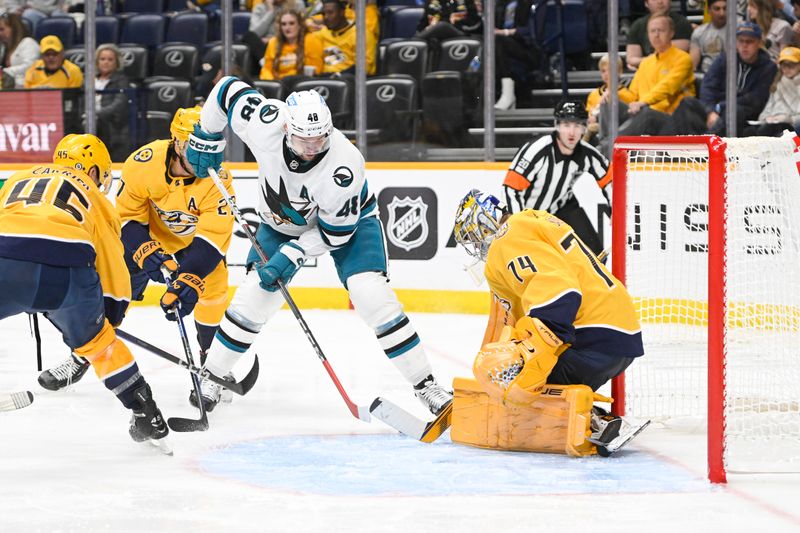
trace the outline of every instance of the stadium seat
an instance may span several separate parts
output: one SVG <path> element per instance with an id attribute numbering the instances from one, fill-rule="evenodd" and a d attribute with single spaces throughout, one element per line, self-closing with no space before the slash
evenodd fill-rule
<path id="1" fill-rule="evenodd" d="M 294 91 L 315 90 L 324 98 L 331 112 L 333 120 L 334 127 L 341 129 L 349 126 L 352 117 L 351 108 L 351 104 L 352 96 L 350 87 L 346 81 L 334 79 L 309 79 L 297 83 L 294 87 Z"/>
<path id="2" fill-rule="evenodd" d="M 242 35 L 248 31 L 251 17 L 251 13 L 246 11 L 238 11 L 232 13 L 233 41 L 237 42 L 241 40 Z"/>
<path id="3" fill-rule="evenodd" d="M 244 72 L 250 72 L 250 53 L 246 44 L 232 44 L 234 53 L 234 62 Z M 220 62 L 222 48 L 222 44 L 214 44 L 210 46 L 206 45 L 206 51 L 203 56 L 202 63 L 204 64 L 209 63 L 213 65 L 221 65 L 221 60 Z"/>
<path id="4" fill-rule="evenodd" d="M 173 117 L 178 108 L 189 107 L 192 103 L 191 85 L 188 81 L 178 80 L 158 80 L 145 84 L 147 95 L 147 109 L 146 114 L 148 130 L 148 140 L 170 138 L 169 127 Z"/>
<path id="5" fill-rule="evenodd" d="M 367 130 L 377 130 L 377 142 L 406 141 L 413 139 L 413 128 L 415 119 L 412 113 L 418 109 L 417 102 L 417 83 L 411 76 L 403 75 L 378 76 L 367 79 L 366 84 L 367 112 Z"/>
<path id="6" fill-rule="evenodd" d="M 85 49 L 81 47 L 75 47 L 77 48 L 65 49 L 64 54 L 65 59 L 79 66 L 83 71 L 85 63 Z"/>
<path id="7" fill-rule="evenodd" d="M 191 81 L 198 72 L 198 51 L 193 45 L 182 43 L 165 43 L 159 47 L 155 55 L 153 67 L 152 76 L 176 78 Z"/>
<path id="8" fill-rule="evenodd" d="M 275 99 L 283 99 L 283 86 L 280 81 L 274 80 L 257 80 L 252 83 L 258 91 L 265 97 Z"/>
<path id="9" fill-rule="evenodd" d="M 187 10 L 187 0 L 167 0 L 166 11 L 171 13 L 175 12 L 179 12 Z"/>
<path id="10" fill-rule="evenodd" d="M 148 76 L 148 50 L 144 46 L 121 44 L 120 49 L 123 65 L 123 71 L 130 80 L 135 82 L 142 80 Z"/>
<path id="11" fill-rule="evenodd" d="M 388 38 L 410 38 L 414 36 L 417 30 L 418 25 L 424 13 L 424 8 L 420 7 L 403 7 L 398 9 L 390 9 L 383 12 L 388 16 L 383 37 Z"/>
<path id="12" fill-rule="evenodd" d="M 467 128 L 464 116 L 464 89 L 462 83 L 462 73 L 453 71 L 437 71 L 426 74 L 422 83 L 423 119 L 423 128 L 426 139 L 430 142 L 448 146 L 462 146 L 467 134 Z"/>
<path id="13" fill-rule="evenodd" d="M 117 43 L 119 39 L 119 32 L 120 26 L 119 21 L 116 17 L 110 16 L 98 16 L 96 19 L 95 29 L 97 45 L 108 43 Z"/>
<path id="14" fill-rule="evenodd" d="M 584 0 L 563 0 L 563 14 L 565 54 L 570 54 L 587 52 L 589 50 L 588 27 L 586 8 Z M 539 44 L 543 47 L 548 54 L 558 53 L 558 39 L 559 27 L 557 21 L 557 5 L 550 1 L 533 8 L 529 23 L 531 33 Z"/>
<path id="15" fill-rule="evenodd" d="M 142 14 L 131 16 L 125 20 L 120 38 L 120 43 L 134 43 L 138 45 L 149 47 L 154 47 L 164 42 L 165 16 L 158 14 Z"/>
<path id="16" fill-rule="evenodd" d="M 77 26 L 75 20 L 71 17 L 63 16 L 57 17 L 50 17 L 43 19 L 36 24 L 35 39 L 40 42 L 43 37 L 50 35 L 55 35 L 60 39 L 65 49 L 71 48 L 76 44 L 77 30 Z"/>
<path id="17" fill-rule="evenodd" d="M 198 50 L 202 50 L 206 46 L 208 31 L 208 16 L 204 13 L 178 13 L 171 19 L 167 30 L 166 37 L 166 42 L 182 42 L 189 43 L 195 46 Z"/>
<path id="18" fill-rule="evenodd" d="M 475 56 L 480 54 L 482 44 L 480 40 L 469 38 L 462 38 L 458 37 L 442 41 L 436 69 L 440 71 L 454 71 L 463 72 L 467 71 L 472 60 Z"/>
<path id="19" fill-rule="evenodd" d="M 123 12 L 144 13 L 162 13 L 164 10 L 164 0 L 123 0 Z"/>
<path id="20" fill-rule="evenodd" d="M 404 41 L 391 42 L 386 48 L 383 60 L 383 74 L 404 74 L 412 76 L 419 84 L 427 71 L 428 59 L 428 45 L 426 41 L 422 40 L 406 40 Z"/>

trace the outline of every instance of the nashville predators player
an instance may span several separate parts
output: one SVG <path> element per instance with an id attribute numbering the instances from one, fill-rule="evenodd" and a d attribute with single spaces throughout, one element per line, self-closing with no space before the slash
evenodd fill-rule
<path id="1" fill-rule="evenodd" d="M 115 336 L 114 327 L 120 322 L 130 297 L 130 286 L 127 276 L 119 276 L 125 271 L 118 213 L 105 195 L 111 182 L 111 160 L 105 145 L 95 135 L 67 135 L 56 146 L 52 164 L 35 166 L 12 174 L 0 194 L 0 319 L 20 313 L 42 313 L 61 331 L 64 341 L 74 353 L 90 362 L 99 378 L 133 414 L 129 432 L 135 441 L 163 439 L 168 433 L 168 428 L 152 397 L 152 393 L 127 346 Z"/>
<path id="2" fill-rule="evenodd" d="M 493 196 L 472 189 L 465 197 L 458 208 L 454 230 L 456 240 L 473 256 L 485 263 L 484 273 L 492 294 L 493 305 L 482 348 L 474 362 L 473 372 L 480 387 L 497 402 L 505 406 L 526 407 L 536 401 L 548 384 L 588 386 L 594 391 L 627 368 L 635 359 L 644 353 L 639 322 L 630 294 L 576 235 L 570 226 L 546 211 L 528 210 L 509 216 L 503 204 Z M 624 431 L 622 419 L 609 415 L 596 406 L 593 418 L 593 442 L 610 445 Z"/>
<path id="3" fill-rule="evenodd" d="M 180 301 L 179 311 L 183 317 L 193 310 L 202 358 L 210 345 L 227 305 L 228 273 L 224 258 L 230 243 L 234 218 L 212 180 L 196 179 L 184 155 L 189 135 L 200 118 L 200 108 L 178 109 L 170 126 L 172 139 L 153 141 L 134 152 L 124 163 L 116 204 L 122 223 L 122 237 L 133 299 L 140 300 L 149 281 L 165 283 L 163 269 L 170 271 L 173 282 L 168 285 L 160 301 L 168 319 L 175 320 L 171 310 Z M 67 385 L 67 380 L 48 379 L 47 374 L 57 374 L 77 367 L 70 380 L 74 383 L 83 363 L 72 357 L 53 369 L 43 372 L 39 382 L 55 390 Z M 225 170 L 219 173 L 229 193 L 233 195 L 232 180 Z"/>

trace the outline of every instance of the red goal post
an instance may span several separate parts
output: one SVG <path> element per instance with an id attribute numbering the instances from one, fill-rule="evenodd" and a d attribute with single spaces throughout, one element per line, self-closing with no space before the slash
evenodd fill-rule
<path id="1" fill-rule="evenodd" d="M 658 418 L 706 416 L 709 480 L 726 483 L 731 451 L 741 441 L 770 442 L 783 439 L 800 445 L 799 390 L 788 382 L 775 385 L 769 378 L 751 385 L 748 380 L 760 373 L 792 372 L 792 343 L 800 326 L 800 302 L 779 292 L 792 290 L 791 286 L 780 287 L 784 276 L 793 282 L 793 262 L 800 262 L 800 211 L 791 204 L 800 202 L 800 184 L 791 140 L 777 138 L 725 139 L 715 136 L 676 136 L 668 137 L 619 137 L 613 150 L 612 272 L 628 287 L 640 311 L 646 354 L 626 372 L 612 383 L 615 413 Z M 784 273 L 776 275 L 774 289 L 763 290 L 770 280 L 753 280 L 767 277 L 770 260 Z M 798 418 L 798 423 L 777 419 L 783 412 Z M 700 405 L 700 389 L 706 390 L 705 406 Z M 699 361 L 702 349 L 706 361 Z"/>

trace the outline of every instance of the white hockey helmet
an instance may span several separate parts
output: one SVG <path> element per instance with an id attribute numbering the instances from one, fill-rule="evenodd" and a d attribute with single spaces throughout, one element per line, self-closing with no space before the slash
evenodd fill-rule
<path id="1" fill-rule="evenodd" d="M 288 147 L 299 156 L 312 157 L 327 150 L 330 145 L 330 139 L 333 128 L 331 113 L 324 99 L 317 91 L 313 90 L 292 92 L 286 99 L 286 118 L 285 123 Z"/>

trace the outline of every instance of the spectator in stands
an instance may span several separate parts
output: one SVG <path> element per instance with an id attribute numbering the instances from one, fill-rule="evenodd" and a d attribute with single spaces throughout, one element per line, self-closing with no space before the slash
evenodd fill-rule
<path id="1" fill-rule="evenodd" d="M 495 5 L 495 54 L 496 76 L 501 82 L 501 94 L 495 105 L 495 109 L 509 109 L 515 107 L 516 101 L 516 93 L 515 89 L 519 89 L 520 95 L 528 95 L 531 88 L 528 83 L 528 74 L 538 68 L 541 56 L 540 51 L 528 29 L 528 25 L 531 9 L 531 0 L 499 0 Z M 512 68 L 512 62 L 516 62 L 518 69 Z"/>
<path id="2" fill-rule="evenodd" d="M 773 61 L 777 61 L 780 52 L 784 47 L 792 44 L 794 37 L 791 26 L 787 21 L 775 16 L 774 6 L 772 0 L 748 0 L 747 14 L 750 20 L 758 25 L 763 36 L 764 45 Z"/>
<path id="3" fill-rule="evenodd" d="M 2 44 L 2 55 L 0 55 L 0 74 L 3 89 L 21 88 L 24 84 L 25 73 L 39 57 L 39 44 L 29 36 L 20 16 L 15 13 L 3 13 L 0 17 L 0 44 Z"/>
<path id="4" fill-rule="evenodd" d="M 115 44 L 102 44 L 97 48 L 95 56 L 96 75 L 95 82 L 95 91 L 109 91 L 97 94 L 95 106 L 97 131 L 97 135 L 107 145 L 113 161 L 124 162 L 130 152 L 129 133 L 128 93 L 112 90 L 129 89 L 129 82 L 122 70 L 122 62 L 120 52 Z"/>
<path id="5" fill-rule="evenodd" d="M 252 58 L 251 65 L 257 65 L 263 59 L 269 39 L 276 34 L 276 17 L 279 10 L 295 10 L 299 12 L 305 12 L 305 2 L 301 0 L 264 0 L 253 5 L 248 31 L 242 36 L 241 41 L 248 46 Z"/>
<path id="6" fill-rule="evenodd" d="M 347 19 L 345 11 L 347 5 L 341 0 L 323 0 L 323 19 L 325 26 L 316 33 L 323 45 L 324 55 L 323 73 L 327 74 L 342 73 L 355 73 L 356 28 L 354 23 Z M 371 75 L 376 73 L 376 41 L 372 32 L 367 31 L 366 53 L 367 73 Z"/>
<path id="7" fill-rule="evenodd" d="M 695 82 L 691 59 L 688 53 L 678 48 L 673 44 L 674 26 L 673 19 L 667 14 L 649 16 L 647 25 L 649 40 L 655 52 L 643 59 L 628 88 L 621 89 L 619 93 L 620 103 L 620 120 L 624 121 L 619 130 L 619 135 L 640 135 L 656 133 L 668 119 L 668 115 L 674 111 L 685 96 L 695 96 Z M 601 99 L 601 120 L 600 120 L 602 143 L 609 142 L 606 134 L 609 114 L 609 95 L 607 91 Z"/>
<path id="8" fill-rule="evenodd" d="M 737 26 L 736 43 L 738 69 L 737 84 L 737 131 L 742 132 L 747 120 L 756 120 L 768 101 L 770 88 L 777 71 L 777 65 L 770 60 L 768 53 L 762 48 L 763 40 L 759 26 L 751 22 L 742 22 Z M 685 98 L 673 115 L 672 120 L 659 132 L 665 134 L 700 134 L 708 132 L 719 135 L 725 135 L 726 81 L 726 53 L 722 52 L 712 64 L 705 76 L 701 87 L 699 99 Z"/>
<path id="9" fill-rule="evenodd" d="M 63 52 L 63 44 L 57 36 L 49 35 L 42 38 L 40 45 L 41 58 L 37 61 L 26 71 L 24 83 L 25 88 L 57 88 L 64 89 L 81 87 L 83 82 L 83 75 L 79 67 L 65 58 Z"/>
<path id="10" fill-rule="evenodd" d="M 716 58 L 725 49 L 726 35 L 726 0 L 708 0 L 708 11 L 711 20 L 695 29 L 692 33 L 689 53 L 695 70 L 705 73 Z"/>
<path id="11" fill-rule="evenodd" d="M 646 0 L 645 4 L 650 13 L 650 17 L 641 17 L 632 24 L 627 38 L 626 53 L 627 66 L 634 71 L 645 57 L 654 52 L 648 37 L 648 22 L 654 15 L 665 15 L 670 17 L 673 22 L 673 45 L 682 50 L 688 52 L 690 47 L 690 40 L 693 28 L 686 18 L 679 14 L 670 12 L 670 0 Z"/>
<path id="12" fill-rule="evenodd" d="M 64 13 L 63 0 L 3 0 L 0 3 L 0 9 L 5 9 L 6 11 L 18 14 L 30 24 L 30 28 L 35 29 L 39 21 L 56 13 Z"/>
<path id="13" fill-rule="evenodd" d="M 426 0 L 425 10 L 417 28 L 416 37 L 430 41 L 434 43 L 449 38 L 481 33 L 482 22 L 474 0 Z"/>
<path id="14" fill-rule="evenodd" d="M 598 68 L 603 82 L 601 86 L 593 90 L 587 97 L 586 108 L 588 116 L 588 121 L 586 132 L 583 137 L 583 140 L 589 142 L 599 131 L 599 120 L 601 101 L 608 90 L 610 83 L 611 72 L 609 55 L 607 53 L 600 57 L 598 64 Z M 618 96 L 621 102 L 626 104 L 632 102 L 632 97 L 628 91 L 622 91 L 628 87 L 621 81 L 618 91 Z M 618 78 L 623 73 L 623 62 L 621 57 L 617 57 L 618 66 L 616 74 Z"/>
<path id="15" fill-rule="evenodd" d="M 303 15 L 299 11 L 293 10 L 282 10 L 276 21 L 277 28 L 275 36 L 271 38 L 265 52 L 263 65 L 260 74 L 260 79 L 267 80 L 283 79 L 288 76 L 321 74 L 323 69 L 323 54 L 322 43 L 316 35 L 306 31 Z"/>
<path id="16" fill-rule="evenodd" d="M 800 125 L 800 75 L 800 49 L 795 47 L 785 47 L 781 52 L 779 59 L 780 74 L 773 84 L 768 102 L 758 117 L 759 125 L 755 126 L 748 126 L 745 130 L 745 135 L 779 136 L 784 130 L 797 130 Z"/>

